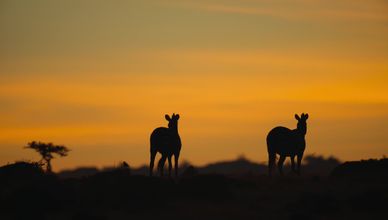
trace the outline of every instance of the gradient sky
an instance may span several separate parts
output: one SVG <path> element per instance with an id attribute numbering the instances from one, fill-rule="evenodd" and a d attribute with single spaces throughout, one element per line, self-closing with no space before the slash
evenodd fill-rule
<path id="1" fill-rule="evenodd" d="M 309 112 L 306 154 L 313 153 L 326 156 L 333 155 L 343 160 L 378 158 L 388 154 L 388 1 L 384 0 L 209 0 L 152 0 L 121 1 L 83 0 L 72 1 L 40 0 L 0 0 L 0 165 L 17 160 L 38 160 L 39 156 L 34 152 L 22 148 L 28 141 L 37 140 L 66 145 L 72 150 L 68 157 L 52 161 L 54 170 L 83 166 L 112 166 L 123 160 L 135 167 L 149 162 L 149 136 L 154 128 L 167 125 L 163 114 L 180 113 L 179 129 L 183 143 L 181 158 L 198 165 L 221 160 L 233 159 L 241 155 L 260 163 L 267 159 L 265 137 L 269 130 L 278 125 L 296 128 L 295 113 Z"/>

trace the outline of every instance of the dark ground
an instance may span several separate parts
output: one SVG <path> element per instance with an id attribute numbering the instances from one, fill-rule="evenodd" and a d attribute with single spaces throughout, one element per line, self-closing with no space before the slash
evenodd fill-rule
<path id="1" fill-rule="evenodd" d="M 388 219 L 388 197 L 387 158 L 379 161 L 365 161 L 355 165 L 347 163 L 337 167 L 333 172 L 331 176 L 305 175 L 301 177 L 291 174 L 269 178 L 265 175 L 255 175 L 249 174 L 237 176 L 210 174 L 196 174 L 196 172 L 188 172 L 177 180 L 173 180 L 168 178 L 148 177 L 140 175 L 131 175 L 130 170 L 121 168 L 97 173 L 93 175 L 80 178 L 60 178 L 56 175 L 43 173 L 39 166 L 27 163 L 18 163 L 0 167 L 0 219 L 97 219 L 200 219 L 358 219 Z"/>

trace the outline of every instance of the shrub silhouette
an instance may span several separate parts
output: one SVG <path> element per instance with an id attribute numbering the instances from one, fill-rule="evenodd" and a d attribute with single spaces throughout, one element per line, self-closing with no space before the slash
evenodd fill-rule
<path id="1" fill-rule="evenodd" d="M 243 156 L 241 156 L 235 160 L 227 161 L 222 161 L 214 163 L 209 164 L 199 169 L 199 173 L 210 174 L 219 174 L 237 176 L 254 174 L 258 174 L 264 172 L 266 167 L 264 165 L 250 161 L 246 158 Z"/>
<path id="2" fill-rule="evenodd" d="M 63 170 L 56 174 L 61 178 L 80 178 L 90 176 L 95 174 L 99 172 L 99 170 L 95 167 L 78 167 L 78 168 L 66 170 Z"/>
<path id="3" fill-rule="evenodd" d="M 24 182 L 29 180 L 33 180 L 42 176 L 43 176 L 44 172 L 41 167 L 42 166 L 38 163 L 32 163 L 22 161 L 0 167 L 0 179 L 3 179 L 2 184 L 3 184 L 9 181 L 20 182 Z"/>
<path id="4" fill-rule="evenodd" d="M 69 151 L 67 147 L 59 145 L 55 145 L 52 143 L 47 143 L 32 141 L 25 146 L 26 149 L 32 149 L 39 153 L 42 157 L 41 161 L 39 162 L 45 161 L 46 167 L 46 171 L 50 173 L 51 172 L 52 172 L 51 160 L 54 158 L 53 154 L 57 154 L 61 157 L 67 156 Z"/>
<path id="5" fill-rule="evenodd" d="M 168 122 L 168 128 L 164 127 L 160 127 L 155 129 L 152 133 L 150 139 L 150 176 L 152 176 L 154 164 L 155 157 L 158 151 L 162 156 L 158 164 L 158 169 L 161 176 L 163 176 L 163 172 L 165 161 L 168 157 L 169 169 L 169 176 L 171 176 L 172 162 L 171 160 L 173 155 L 175 160 L 175 176 L 179 175 L 178 174 L 178 161 L 180 153 L 181 147 L 181 140 L 178 131 L 178 121 L 180 117 L 179 114 L 174 113 L 171 118 L 167 113 L 165 117 Z"/>
<path id="6" fill-rule="evenodd" d="M 331 177 L 339 179 L 346 179 L 363 180 L 367 179 L 368 180 L 388 180 L 388 159 L 384 158 L 379 160 L 373 159 L 357 161 L 349 161 L 342 164 L 336 167 L 331 173 Z"/>
<path id="7" fill-rule="evenodd" d="M 198 175 L 198 171 L 194 166 L 190 165 L 185 169 L 184 170 L 181 175 L 183 177 L 192 177 Z"/>
<path id="8" fill-rule="evenodd" d="M 328 176 L 333 169 L 338 166 L 341 162 L 336 157 L 332 156 L 330 156 L 326 158 L 324 156 L 318 155 L 311 154 L 304 156 L 303 162 L 304 161 L 305 162 L 304 167 L 305 172 L 303 173 L 308 173 L 310 174 Z"/>
<path id="9" fill-rule="evenodd" d="M 304 152 L 306 143 L 305 142 L 305 137 L 307 130 L 307 124 L 306 122 L 309 116 L 310 115 L 302 113 L 300 118 L 296 113 L 294 118 L 298 121 L 297 128 L 293 130 L 283 127 L 279 126 L 272 129 L 267 136 L 267 147 L 269 159 L 268 163 L 268 167 L 269 175 L 271 176 L 272 167 L 275 163 L 276 159 L 276 154 L 279 154 L 280 156 L 278 163 L 278 167 L 280 174 L 283 174 L 282 168 L 286 157 L 290 155 L 292 170 L 300 175 L 300 167 Z M 295 169 L 295 164 L 294 159 L 297 155 L 297 169 Z"/>

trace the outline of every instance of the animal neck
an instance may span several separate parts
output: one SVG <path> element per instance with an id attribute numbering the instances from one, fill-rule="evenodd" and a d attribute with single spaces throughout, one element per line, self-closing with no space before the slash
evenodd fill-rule
<path id="1" fill-rule="evenodd" d="M 307 129 L 308 128 L 301 128 L 299 127 L 294 130 L 300 135 L 304 137 L 306 135 Z"/>
<path id="2" fill-rule="evenodd" d="M 174 126 L 170 128 L 169 128 L 172 133 L 177 134 L 178 134 L 178 125 Z"/>

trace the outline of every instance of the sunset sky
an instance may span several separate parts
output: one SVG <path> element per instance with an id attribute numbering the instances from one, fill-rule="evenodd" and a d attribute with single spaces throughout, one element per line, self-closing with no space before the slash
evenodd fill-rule
<path id="1" fill-rule="evenodd" d="M 1 0 L 0 5 L 0 165 L 19 160 L 39 160 L 39 154 L 23 148 L 28 142 L 34 140 L 66 145 L 72 150 L 67 158 L 53 160 L 54 171 L 81 166 L 112 166 L 125 159 L 132 167 L 149 163 L 149 137 L 154 128 L 167 125 L 164 114 L 180 113 L 179 130 L 183 143 L 180 159 L 199 165 L 217 161 L 234 159 L 241 155 L 256 162 L 265 162 L 267 158 L 265 138 L 270 129 L 276 126 L 296 127 L 295 113 L 309 112 L 306 154 L 333 155 L 343 160 L 378 158 L 388 154 L 388 0 L 169 0 L 116 0 L 112 1 L 94 0 L 61 1 L 51 0 Z"/>

